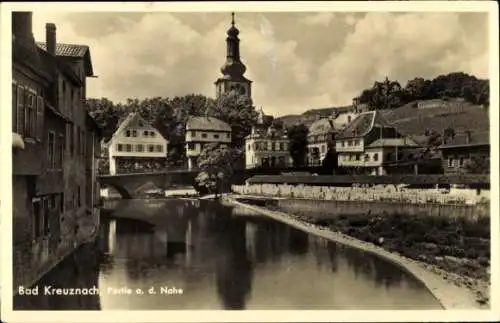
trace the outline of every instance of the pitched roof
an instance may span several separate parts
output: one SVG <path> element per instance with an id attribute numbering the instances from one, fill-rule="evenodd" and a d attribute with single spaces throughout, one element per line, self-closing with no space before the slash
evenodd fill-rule
<path id="1" fill-rule="evenodd" d="M 213 117 L 198 116 L 194 117 L 190 117 L 186 124 L 186 130 L 203 130 L 224 131 L 231 131 L 231 127 L 225 122 Z"/>
<path id="2" fill-rule="evenodd" d="M 56 56 L 65 57 L 76 58 L 80 58 L 85 60 L 87 76 L 93 76 L 93 69 L 90 54 L 90 50 L 89 46 L 85 45 L 72 44 L 56 43 Z M 45 42 L 36 42 L 37 46 L 47 52 L 47 47 Z"/>
<path id="3" fill-rule="evenodd" d="M 418 147 L 418 144 L 410 138 L 405 137 L 403 138 L 385 138 L 379 139 L 367 146 L 367 148 L 382 147 Z"/>
<path id="4" fill-rule="evenodd" d="M 132 127 L 139 127 L 143 129 L 157 130 L 156 128 L 155 128 L 142 118 L 139 113 L 135 112 L 131 112 L 122 120 L 117 129 L 113 134 L 109 141 L 113 140 L 113 138 L 119 134 L 124 130 L 127 128 Z M 162 138 L 166 140 L 162 135 L 158 131 L 158 135 Z"/>
<path id="5" fill-rule="evenodd" d="M 445 144 L 440 146 L 440 148 L 447 148 L 465 146 L 490 145 L 489 131 L 477 131 L 475 132 L 470 132 L 469 134 L 465 132 L 457 134 L 452 138 Z"/>
<path id="6" fill-rule="evenodd" d="M 385 127 L 390 127 L 382 118 L 378 111 L 369 111 L 362 113 L 358 116 L 336 137 L 339 138 L 346 138 L 361 137 L 365 135 L 371 131 L 374 126 Z"/>
<path id="7" fill-rule="evenodd" d="M 73 57 L 83 58 L 89 49 L 89 46 L 85 45 L 84 45 L 58 43 L 56 45 L 56 56 Z M 36 42 L 37 46 L 41 48 L 46 51 L 47 50 L 46 43 L 44 42 Z"/>

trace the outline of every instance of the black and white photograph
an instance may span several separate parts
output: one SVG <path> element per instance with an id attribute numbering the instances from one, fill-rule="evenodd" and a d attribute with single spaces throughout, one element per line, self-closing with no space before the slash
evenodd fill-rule
<path id="1" fill-rule="evenodd" d="M 173 3 L 2 3 L 1 217 L 2 261 L 2 321 L 12 322 L 121 322 L 314 321 L 499 320 L 498 113 L 498 4 L 488 1 L 313 2 L 185 2 Z"/>

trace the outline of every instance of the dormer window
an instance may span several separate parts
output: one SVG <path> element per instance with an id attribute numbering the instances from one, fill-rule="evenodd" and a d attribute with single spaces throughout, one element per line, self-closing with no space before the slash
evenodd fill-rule
<path id="1" fill-rule="evenodd" d="M 144 131 L 143 134 L 145 137 L 148 137 L 149 133 L 148 131 Z"/>
<path id="2" fill-rule="evenodd" d="M 128 130 L 126 132 L 126 137 L 130 137 L 131 136 L 131 132 L 132 131 Z"/>

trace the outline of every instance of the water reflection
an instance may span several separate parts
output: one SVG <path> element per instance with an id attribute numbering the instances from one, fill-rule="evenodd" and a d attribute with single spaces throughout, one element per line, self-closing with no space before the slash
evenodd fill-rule
<path id="1" fill-rule="evenodd" d="M 399 268 L 372 255 L 318 238 L 240 208 L 225 207 L 206 201 L 193 203 L 185 200 L 156 201 L 133 200 L 120 203 L 112 216 L 103 217 L 100 234 L 95 244 L 84 247 L 46 276 L 40 283 L 71 287 L 83 287 L 100 286 L 100 296 L 16 297 L 14 302 L 18 309 L 104 309 L 309 309 L 425 309 L 440 308 L 438 303 L 422 285 Z M 144 289 L 145 295 L 122 295 L 108 292 L 121 288 Z M 162 287 L 178 290 L 182 289 L 182 294 L 163 294 L 159 292 Z M 156 295 L 145 292 L 152 287 L 156 289 Z"/>

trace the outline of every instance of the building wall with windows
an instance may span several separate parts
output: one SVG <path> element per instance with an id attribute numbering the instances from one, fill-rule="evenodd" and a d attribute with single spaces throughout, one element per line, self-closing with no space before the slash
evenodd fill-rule
<path id="1" fill-rule="evenodd" d="M 292 166 L 292 160 L 289 151 L 289 140 L 284 132 L 276 130 L 272 127 L 260 129 L 257 127 L 253 127 L 251 134 L 245 138 L 245 168 L 248 169 L 264 167 L 265 168 L 284 168 Z"/>
<path id="2" fill-rule="evenodd" d="M 440 147 L 442 158 L 442 166 L 445 173 L 465 173 L 472 172 L 485 173 L 489 172 L 489 169 L 483 169 L 490 167 L 490 154 L 489 131 L 478 131 L 474 132 L 458 133 L 452 138 L 445 138 L 444 144 Z M 468 169 L 467 164 L 471 162 L 479 163 L 472 169 Z"/>
<path id="3" fill-rule="evenodd" d="M 131 113 L 124 119 L 110 140 L 107 144 L 108 148 L 108 156 L 109 160 L 110 174 L 115 174 L 120 172 L 120 163 L 124 163 L 127 159 L 135 169 L 135 163 L 141 163 L 141 160 L 151 160 L 162 164 L 161 168 L 165 166 L 168 149 L 168 141 L 162 136 L 160 132 L 148 123 L 137 113 Z"/>
<path id="4" fill-rule="evenodd" d="M 186 132 L 185 136 L 186 148 L 186 155 L 188 159 L 188 168 L 191 169 L 195 168 L 197 164 L 196 160 L 203 150 L 205 146 L 213 143 L 220 144 L 231 144 L 231 127 L 226 123 L 218 119 L 211 117 L 190 117 L 186 124 Z"/>
<path id="5" fill-rule="evenodd" d="M 47 24 L 47 40 L 50 44 L 50 53 L 36 45 L 32 32 L 32 14 L 28 12 L 15 12 L 13 16 L 13 42 L 12 121 L 13 139 L 13 223 L 14 285 L 29 285 L 33 283 L 85 240 L 78 230 L 86 220 L 89 230 L 96 230 L 96 219 L 92 216 L 88 217 L 80 202 L 85 198 L 85 181 L 84 164 L 86 151 L 84 147 L 84 137 L 87 130 L 83 120 L 89 116 L 83 107 L 81 97 L 75 98 L 73 102 L 61 100 L 67 95 L 67 91 L 62 91 L 59 84 L 64 84 L 65 89 L 80 89 L 85 86 L 84 75 L 82 80 L 70 64 L 61 58 L 60 45 L 56 51 L 55 28 L 54 24 Z"/>

